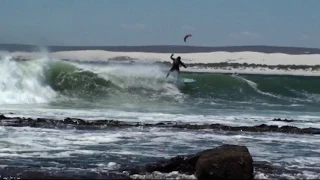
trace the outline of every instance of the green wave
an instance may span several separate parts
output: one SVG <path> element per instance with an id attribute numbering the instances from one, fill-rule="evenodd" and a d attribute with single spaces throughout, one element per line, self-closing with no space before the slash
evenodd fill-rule
<path id="1" fill-rule="evenodd" d="M 320 78 L 318 77 L 293 76 L 271 75 L 245 75 L 233 76 L 225 74 L 194 73 L 186 73 L 184 76 L 188 78 L 192 78 L 196 80 L 193 86 L 189 86 L 184 89 L 184 92 L 189 94 L 195 97 L 220 99 L 232 101 L 250 101 L 271 102 L 275 103 L 280 102 L 306 101 L 319 103 L 320 99 L 317 95 L 320 95 Z"/>
<path id="2" fill-rule="evenodd" d="M 107 96 L 110 88 L 115 88 L 111 82 L 101 77 L 97 74 L 93 72 L 83 70 L 69 63 L 59 61 L 51 63 L 49 71 L 47 73 L 47 80 L 52 88 L 57 91 L 66 96 L 74 98 L 94 99 L 100 97 Z"/>
<path id="3" fill-rule="evenodd" d="M 316 103 L 320 102 L 318 96 L 320 93 L 320 79 L 316 77 L 307 77 L 271 75 L 245 75 L 233 76 L 225 74 L 195 73 L 182 73 L 181 77 L 196 79 L 195 83 L 189 84 L 179 88 L 180 92 L 190 99 L 197 99 L 212 100 L 257 102 L 278 103 L 307 102 Z M 77 66 L 67 62 L 57 61 L 51 63 L 47 76 L 47 81 L 54 90 L 67 97 L 84 99 L 89 100 L 96 100 L 107 99 L 111 96 L 117 96 L 119 100 L 125 101 L 131 98 L 136 98 L 158 100 L 169 100 L 173 98 L 162 96 L 160 98 L 154 98 L 167 90 L 164 85 L 168 82 L 160 78 L 128 76 L 115 75 L 109 74 L 107 78 L 97 73 L 91 71 L 80 69 Z"/>

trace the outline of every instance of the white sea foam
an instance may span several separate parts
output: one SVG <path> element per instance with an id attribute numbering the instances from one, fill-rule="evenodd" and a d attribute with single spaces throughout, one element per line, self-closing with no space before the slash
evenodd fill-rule
<path id="1" fill-rule="evenodd" d="M 47 103 L 51 101 L 57 95 L 48 85 L 44 85 L 45 77 L 44 73 L 48 65 L 48 60 L 44 58 L 36 61 L 20 63 L 11 60 L 11 56 L 3 56 L 0 62 L 0 70 L 1 74 L 0 79 L 0 105 L 7 104 L 26 104 L 43 103 Z"/>
<path id="2" fill-rule="evenodd" d="M 320 177 L 320 175 L 318 173 L 306 171 L 301 172 L 303 173 L 291 173 L 273 174 L 267 174 L 260 172 L 255 172 L 254 180 L 255 179 L 259 180 L 266 179 L 294 179 L 319 179 Z"/>
<path id="3" fill-rule="evenodd" d="M 156 171 L 152 173 L 148 173 L 145 175 L 141 175 L 135 174 L 130 176 L 131 178 L 136 179 L 168 179 L 172 180 L 185 179 L 198 179 L 193 175 L 188 175 L 182 174 L 176 171 L 175 171 L 168 173 L 163 173 Z"/>
<path id="4" fill-rule="evenodd" d="M 129 157 L 142 158 L 168 158 L 179 155 L 191 154 L 223 144 L 230 144 L 243 145 L 247 146 L 255 161 L 266 161 L 276 165 L 286 164 L 287 168 L 297 170 L 302 169 L 300 177 L 317 177 L 316 172 L 320 169 L 320 165 L 318 161 L 319 153 L 310 150 L 317 148 L 320 144 L 318 136 L 308 136 L 289 134 L 279 134 L 255 133 L 242 132 L 236 133 L 229 133 L 221 131 L 191 131 L 179 130 L 173 131 L 169 129 L 155 128 L 139 128 L 113 129 L 101 131 L 67 130 L 34 128 L 26 127 L 22 128 L 12 127 L 5 127 L 0 136 L 1 145 L 0 158 L 6 159 L 12 157 L 18 161 L 21 157 L 31 159 L 30 163 L 39 163 L 44 157 L 46 162 L 48 158 L 51 162 L 67 163 L 58 161 L 59 159 L 72 158 L 80 159 L 89 156 L 91 162 L 110 162 L 97 164 L 97 168 L 103 170 L 116 169 L 122 165 L 117 163 L 123 158 L 133 163 L 137 160 Z M 268 175 L 256 174 L 256 176 L 262 178 Z M 294 177 L 291 173 L 283 176 Z"/>

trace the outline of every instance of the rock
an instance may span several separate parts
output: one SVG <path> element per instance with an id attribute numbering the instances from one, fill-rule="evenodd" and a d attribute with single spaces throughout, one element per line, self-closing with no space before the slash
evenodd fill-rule
<path id="1" fill-rule="evenodd" d="M 290 120 L 286 119 L 283 120 L 279 118 L 276 118 L 271 121 L 274 121 L 287 122 L 289 123 L 290 122 L 294 122 L 294 120 Z"/>
<path id="2" fill-rule="evenodd" d="M 129 169 L 122 169 L 131 175 L 136 174 L 142 174 L 151 173 L 156 171 L 164 173 L 170 173 L 168 172 L 178 171 L 179 173 L 191 175 L 191 174 L 195 174 L 199 180 L 208 179 L 253 179 L 253 161 L 251 156 L 248 150 L 245 146 L 229 145 L 225 145 L 212 149 L 205 150 L 193 155 L 177 156 L 168 160 L 149 164 L 141 168 L 137 167 Z"/>
<path id="3" fill-rule="evenodd" d="M 0 169 L 0 175 L 1 179 L 17 179 L 22 180 L 26 179 L 41 180 L 49 180 L 57 179 L 61 180 L 80 179 L 111 179 L 109 180 L 116 179 L 129 180 L 133 178 L 131 178 L 125 174 L 113 172 L 101 172 L 79 171 L 69 171 L 63 170 L 53 171 L 47 172 L 49 171 L 42 171 L 39 169 L 37 170 L 29 168 L 25 168 L 5 167 L 7 168 Z"/>
<path id="4" fill-rule="evenodd" d="M 7 117 L 2 114 L 0 115 L 0 119 L 7 119 Z"/>
<path id="5" fill-rule="evenodd" d="M 163 162 L 154 163 L 146 165 L 145 170 L 145 171 L 150 173 L 156 171 L 168 173 L 170 172 L 177 171 L 181 173 L 188 174 L 194 174 L 195 170 L 195 162 L 197 161 L 192 162 L 192 158 L 191 158 L 187 156 L 177 156 L 175 157 L 170 159 L 169 161 Z"/>
<path id="6" fill-rule="evenodd" d="M 202 124 L 202 125 L 183 123 L 161 122 L 155 124 L 136 122 L 129 122 L 114 120 L 95 120 L 91 121 L 75 118 L 71 118 L 69 117 L 62 120 L 51 119 L 47 118 L 36 118 L 38 119 L 15 117 L 7 117 L 3 115 L 0 115 L 0 125 L 5 126 L 9 126 L 20 127 L 24 126 L 39 127 L 45 127 L 50 128 L 57 127 L 62 128 L 71 126 L 80 129 L 97 129 L 115 127 L 121 128 L 134 127 L 163 127 L 167 128 L 188 129 L 196 129 L 194 130 L 203 129 L 212 129 L 224 131 L 231 131 L 264 132 L 277 132 L 282 133 L 305 134 L 320 134 L 320 129 L 316 128 L 300 128 L 292 126 L 285 126 L 269 125 L 263 124 L 252 126 L 231 126 L 219 124 Z"/>
<path id="7" fill-rule="evenodd" d="M 224 145 L 205 152 L 200 155 L 196 164 L 196 171 L 195 175 L 199 180 L 214 179 L 253 179 L 253 160 L 248 150 L 245 146 L 228 145 Z"/>

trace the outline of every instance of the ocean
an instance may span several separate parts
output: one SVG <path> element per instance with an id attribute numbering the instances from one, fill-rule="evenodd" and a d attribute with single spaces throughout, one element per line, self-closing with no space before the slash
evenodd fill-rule
<path id="1" fill-rule="evenodd" d="M 262 124 L 284 126 L 288 125 L 300 128 L 320 128 L 320 77 L 281 75 L 230 74 L 215 73 L 185 72 L 183 68 L 180 77 L 195 79 L 195 84 L 174 84 L 174 75 L 169 77 L 169 81 L 164 78 L 170 67 L 160 63 L 103 62 L 92 60 L 84 62 L 78 61 L 67 61 L 48 58 L 25 60 L 16 60 L 8 56 L 2 56 L 0 62 L 0 112 L 8 117 L 47 118 L 61 120 L 68 117 L 90 120 L 110 119 L 126 122 L 156 123 L 165 122 L 198 124 L 215 123 L 231 126 L 253 126 Z M 62 170 L 79 173 L 86 172 L 116 172 L 124 166 L 141 165 L 176 156 L 194 153 L 224 144 L 242 145 L 248 147 L 254 161 L 267 162 L 283 170 L 274 174 L 255 171 L 255 179 L 273 178 L 302 179 L 320 179 L 320 135 L 279 133 L 273 132 L 255 132 L 200 129 L 181 129 L 158 127 L 137 127 L 97 129 L 30 127 L 0 126 L 0 167 L 18 167 L 24 169 L 40 169 L 45 172 L 58 172 Z M 154 173 L 153 178 L 165 177 L 194 179 L 196 177 L 179 174 L 160 174 Z M 290 119 L 294 122 L 278 121 L 271 121 L 275 118 Z"/>

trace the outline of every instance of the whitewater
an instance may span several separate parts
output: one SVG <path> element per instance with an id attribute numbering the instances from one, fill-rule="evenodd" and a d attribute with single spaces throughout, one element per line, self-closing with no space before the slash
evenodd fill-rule
<path id="1" fill-rule="evenodd" d="M 48 53 L 30 52 L 2 52 L 0 63 L 0 113 L 10 117 L 50 118 L 60 120 L 68 117 L 79 118 L 87 120 L 112 119 L 127 122 L 157 123 L 164 122 L 199 124 L 214 123 L 233 126 L 251 126 L 263 124 L 283 126 L 287 125 L 302 128 L 320 128 L 320 88 L 319 71 L 311 66 L 317 66 L 320 55 L 290 55 L 278 53 L 269 54 L 253 52 L 230 53 L 226 52 L 200 53 L 178 53 L 189 68 L 182 70 L 181 77 L 196 79 L 195 84 L 177 85 L 165 79 L 166 74 L 170 67 L 170 54 L 162 53 L 118 52 L 90 50 L 86 51 L 65 51 Z M 246 145 L 255 161 L 265 161 L 289 171 L 283 171 L 278 174 L 270 174 L 263 172 L 255 172 L 255 178 L 260 179 L 276 178 L 301 179 L 320 179 L 319 147 L 320 143 L 319 135 L 307 135 L 260 132 L 235 132 L 208 130 L 194 130 L 161 128 L 157 127 L 147 128 L 132 127 L 103 130 L 45 128 L 41 127 L 12 127 L 2 126 L 0 130 L 0 157 L 3 167 L 33 167 L 40 166 L 42 170 L 53 171 L 67 168 L 73 171 L 114 171 L 126 165 L 135 164 L 143 164 L 182 154 L 189 154 L 224 144 Z M 179 174 L 161 174 L 154 173 L 151 177 L 184 178 L 193 179 L 196 177 Z M 211 65 L 214 63 L 240 63 L 241 67 L 228 64 L 222 67 Z M 293 119 L 293 122 L 271 121 L 275 118 Z M 270 66 L 286 65 L 290 69 L 283 69 Z M 258 67 L 245 67 L 249 64 L 256 64 Z M 175 73 L 168 80 L 174 80 Z"/>

